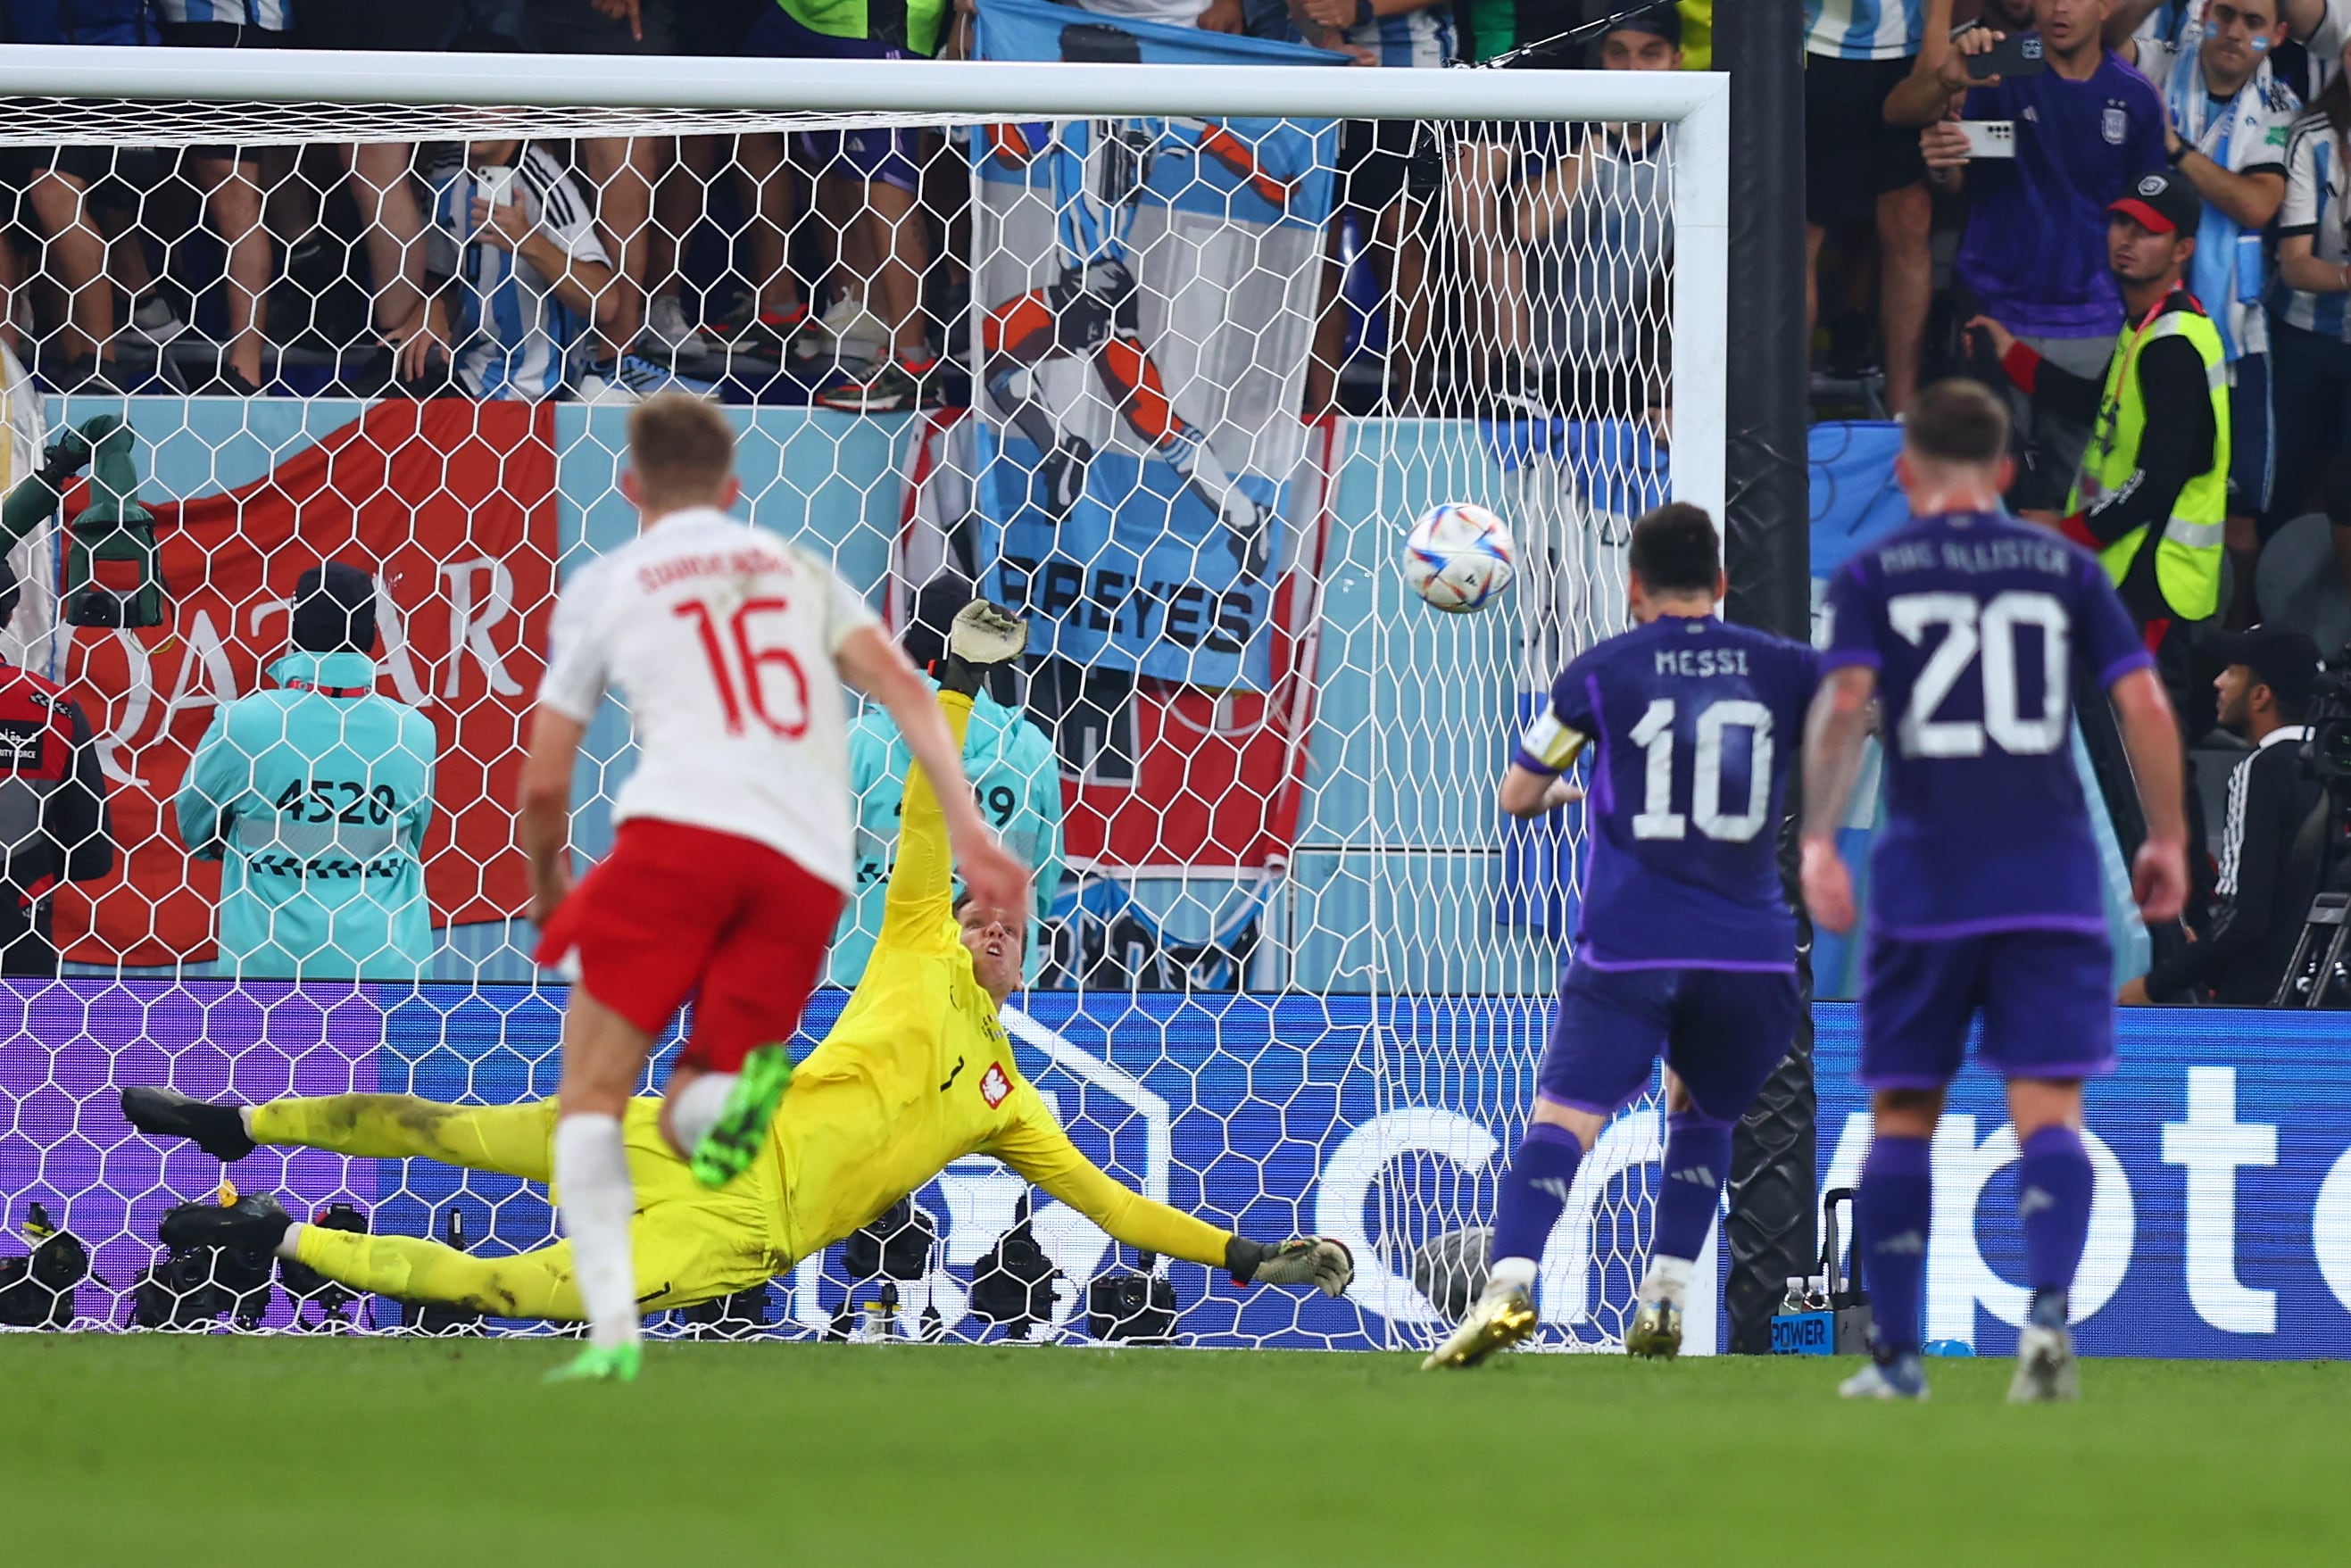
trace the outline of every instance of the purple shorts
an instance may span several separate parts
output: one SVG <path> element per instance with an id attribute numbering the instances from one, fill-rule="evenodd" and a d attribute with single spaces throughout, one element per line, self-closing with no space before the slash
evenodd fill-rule
<path id="1" fill-rule="evenodd" d="M 1978 1056 L 2005 1078 L 2065 1080 L 2105 1075 L 2115 1065 L 2111 946 L 2103 932 L 2030 929 L 1949 938 L 1912 939 L 1872 936 L 1866 946 L 1862 1003 L 1861 1081 L 1872 1089 L 1937 1089 L 1947 1085 L 1962 1066 L 1970 1027 L 1980 1012 L 1983 1023 Z"/>
<path id="2" fill-rule="evenodd" d="M 913 193 L 920 185 L 917 132 L 911 129 L 869 128 L 851 131 L 800 132 L 795 139 L 811 173 L 852 179 L 861 183 L 885 183 Z M 796 58 L 866 59 L 914 59 L 923 57 L 905 49 L 883 45 L 867 38 L 846 38 L 819 33 L 803 26 L 778 5 L 770 5 L 755 20 L 740 49 L 746 57 Z"/>
<path id="3" fill-rule="evenodd" d="M 1795 976 L 1792 971 L 1740 971 L 1702 968 L 1596 969 L 1579 959 L 1568 970 L 1537 1079 L 1541 1098 L 1563 1106 L 1608 1116 L 1647 1089 L 1655 1064 L 1661 1053 L 1706 1117 L 1726 1122 L 1738 1120 L 1792 1044 L 1800 1005 Z"/>

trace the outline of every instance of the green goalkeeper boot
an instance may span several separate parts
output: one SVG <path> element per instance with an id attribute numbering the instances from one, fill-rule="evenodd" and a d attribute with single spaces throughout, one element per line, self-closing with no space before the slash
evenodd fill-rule
<path id="1" fill-rule="evenodd" d="M 763 1147 L 771 1123 L 790 1081 L 792 1067 L 785 1045 L 778 1043 L 754 1048 L 747 1056 L 716 1120 L 694 1150 L 690 1161 L 692 1172 L 703 1186 L 713 1189 L 726 1186 L 747 1169 Z"/>
<path id="2" fill-rule="evenodd" d="M 634 1343 L 604 1347 L 591 1345 L 582 1348 L 572 1360 L 549 1372 L 541 1381 L 549 1385 L 574 1382 L 598 1382 L 632 1383 L 637 1379 L 641 1367 L 642 1345 Z"/>

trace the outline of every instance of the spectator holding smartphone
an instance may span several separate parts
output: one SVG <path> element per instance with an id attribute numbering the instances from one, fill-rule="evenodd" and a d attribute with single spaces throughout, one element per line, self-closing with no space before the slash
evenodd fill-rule
<path id="1" fill-rule="evenodd" d="M 2121 324 L 2122 306 L 2106 260 L 2107 204 L 2144 175 L 2167 169 L 2164 105 L 2152 85 L 2100 41 L 2106 0 L 2036 0 L 2034 13 L 2043 68 L 2009 79 L 1977 76 L 1970 61 L 2008 41 L 2008 35 L 1979 27 L 1945 46 L 1936 29 L 1949 5 L 1934 6 L 1918 67 L 1886 100 L 1886 120 L 1922 128 L 1921 152 L 1928 170 L 1950 188 L 1964 183 L 1971 205 L 1953 267 L 1955 280 L 1979 312 L 2002 321 L 2043 358 L 2073 375 L 2094 378 L 2105 372 Z M 2053 408 L 2035 411 L 2021 394 L 2013 396 L 2022 461 L 2009 500 L 2015 510 L 2053 516 L 2062 509 L 2091 434 L 2089 423 Z M 1949 117 L 1956 107 L 1965 120 L 2007 121 L 2014 128 L 2013 158 L 1972 157 L 1968 134 Z"/>
<path id="2" fill-rule="evenodd" d="M 592 209 L 559 161 L 545 146 L 508 139 L 446 148 L 428 170 L 432 215 L 426 237 L 430 296 L 423 327 L 400 340 L 399 378 L 413 388 L 431 384 L 436 350 L 449 363 L 448 377 L 466 397 L 534 400 L 558 395 L 586 352 L 600 308 L 611 308 L 613 271 L 598 234 Z"/>

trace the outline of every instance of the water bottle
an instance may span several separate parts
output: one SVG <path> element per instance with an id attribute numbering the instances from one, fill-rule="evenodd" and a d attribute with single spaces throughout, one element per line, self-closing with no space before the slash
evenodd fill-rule
<path id="1" fill-rule="evenodd" d="M 1801 1275 L 1786 1278 L 1783 1300 L 1779 1310 L 1782 1315 L 1794 1315 L 1809 1310 L 1805 1298 L 1806 1279 Z"/>
<path id="2" fill-rule="evenodd" d="M 878 1300 L 868 1301 L 858 1309 L 849 1337 L 851 1343 L 862 1344 L 886 1343 L 892 1335 L 893 1326 L 891 1314 L 885 1305 Z"/>
<path id="3" fill-rule="evenodd" d="M 2249 232 L 2238 235 L 2234 263 L 2234 292 L 2237 302 L 2249 304 L 2257 302 L 2262 298 L 2265 280 L 2265 261 L 2262 234 Z"/>

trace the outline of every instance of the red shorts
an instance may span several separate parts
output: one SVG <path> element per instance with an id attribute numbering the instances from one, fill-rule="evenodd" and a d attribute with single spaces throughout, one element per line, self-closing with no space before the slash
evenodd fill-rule
<path id="1" fill-rule="evenodd" d="M 634 818 L 620 825 L 612 852 L 568 895 L 541 936 L 536 959 L 550 968 L 575 952 L 586 992 L 649 1034 L 659 1035 L 691 996 L 695 1012 L 681 1063 L 716 1071 L 735 1071 L 750 1049 L 791 1036 L 818 978 L 845 899 L 841 891 L 777 851 L 737 835 L 658 820 Z"/>

